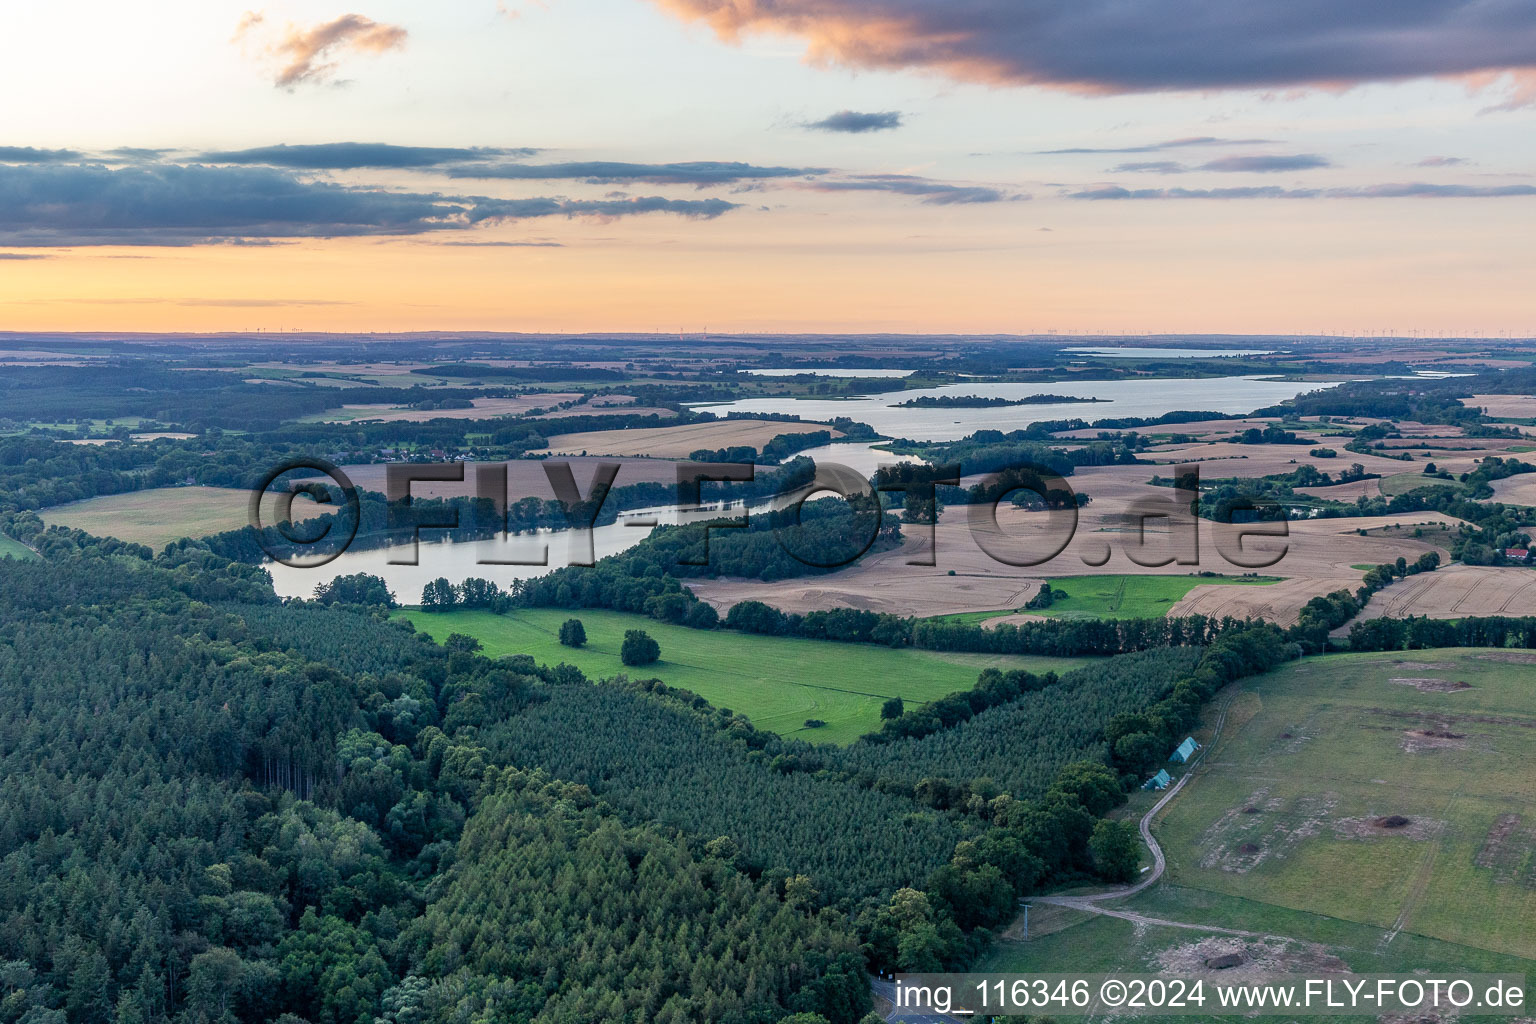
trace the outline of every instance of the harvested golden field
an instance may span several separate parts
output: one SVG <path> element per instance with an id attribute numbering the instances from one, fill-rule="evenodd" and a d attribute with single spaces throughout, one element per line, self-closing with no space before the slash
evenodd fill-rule
<path id="1" fill-rule="evenodd" d="M 1146 435 L 1157 434 L 1185 434 L 1203 439 L 1213 436 L 1230 436 L 1251 428 L 1263 429 L 1278 422 L 1275 418 L 1227 418 L 1163 424 L 1135 429 L 1135 432 Z M 1066 439 L 1097 439 L 1100 433 L 1130 433 L 1132 428 L 1121 430 L 1102 430 L 1096 427 L 1059 432 L 1053 436 Z"/>
<path id="2" fill-rule="evenodd" d="M 109 536 L 151 547 L 158 551 L 171 541 L 186 537 L 200 537 L 248 526 L 249 491 L 241 489 L 189 486 L 151 489 L 123 494 L 103 496 L 42 510 L 40 514 L 46 524 L 82 530 L 97 536 Z M 307 499 L 293 501 L 292 512 L 300 520 L 332 511 Z"/>
<path id="3" fill-rule="evenodd" d="M 1529 418 L 1536 417 L 1536 397 L 1524 395 L 1496 394 L 1474 395 L 1461 401 L 1470 408 L 1480 408 L 1489 416 L 1503 418 Z"/>
<path id="4" fill-rule="evenodd" d="M 1494 481 L 1491 485 L 1494 491 L 1493 500 L 1498 502 L 1536 507 L 1536 473 L 1528 473 Z"/>
<path id="5" fill-rule="evenodd" d="M 969 527 L 967 505 L 946 508 L 936 529 L 935 566 L 907 564 L 928 557 L 929 544 L 921 529 L 908 528 L 901 548 L 872 555 L 849 568 L 814 578 L 770 582 L 734 578 L 689 583 L 697 595 L 722 609 L 742 600 L 758 599 L 787 611 L 806 611 L 841 606 L 919 616 L 1020 608 L 1043 581 L 1104 574 L 1185 575 L 1202 570 L 1237 576 L 1247 570 L 1284 578 L 1285 582 L 1259 587 L 1202 586 L 1194 589 L 1171 609 L 1173 614 L 1261 615 L 1289 625 L 1310 597 L 1360 585 L 1362 572 L 1353 565 L 1391 562 L 1401 555 L 1411 561 L 1431 549 L 1448 557 L 1445 531 L 1460 521 L 1429 512 L 1392 517 L 1303 520 L 1291 523 L 1286 540 L 1250 538 L 1243 543 L 1244 553 L 1285 552 L 1271 567 L 1232 566 L 1218 551 L 1218 538 L 1230 549 L 1233 528 L 1199 521 L 1199 565 L 1140 566 L 1130 559 L 1136 537 L 1124 519 L 1131 499 L 1146 497 L 1167 499 L 1169 491 L 1144 485 L 1146 467 L 1098 467 L 1072 478 L 1072 483 L 1093 496 L 1093 502 L 1082 511 L 1075 536 L 1059 554 L 1040 565 L 1015 567 L 993 559 L 978 544 Z M 982 530 L 988 544 L 1013 537 L 1021 547 L 1043 555 L 1049 548 L 1044 514 L 1022 512 L 1005 504 L 998 512 L 1002 536 Z M 1171 553 L 1167 532 L 1148 521 L 1144 562 Z"/>
<path id="6" fill-rule="evenodd" d="M 1426 616 L 1437 618 L 1501 615 L 1515 616 L 1536 615 L 1536 570 L 1513 567 L 1469 566 L 1455 564 L 1402 580 L 1374 595 L 1359 618 Z"/>
<path id="7" fill-rule="evenodd" d="M 1361 497 L 1380 497 L 1380 481 L 1374 478 L 1327 486 L 1295 489 L 1296 493 L 1337 501 L 1352 502 Z"/>
<path id="8" fill-rule="evenodd" d="M 686 459 L 693 451 L 741 446 L 760 448 L 779 435 L 829 430 L 834 438 L 843 434 L 821 423 L 748 419 L 729 419 L 677 426 L 588 432 L 551 436 L 547 448 L 535 454 L 641 456 L 656 458 Z"/>
<path id="9" fill-rule="evenodd" d="M 456 409 L 414 409 L 385 404 L 343 405 L 340 410 L 329 410 L 317 421 L 331 423 L 372 421 L 425 422 L 435 419 L 484 419 L 505 416 L 521 415 L 535 409 L 547 409 L 554 405 L 580 397 L 579 393 L 543 393 L 523 395 L 511 398 L 471 398 L 472 407 Z"/>
<path id="10" fill-rule="evenodd" d="M 599 404 L 594 402 L 536 415 L 528 418 L 538 420 L 558 419 L 580 416 L 605 415 L 653 415 L 661 419 L 670 419 L 677 415 L 674 410 L 662 407 L 648 407 L 631 405 Z"/>
<path id="11" fill-rule="evenodd" d="M 1202 478 L 1242 477 L 1247 478 L 1294 472 L 1300 465 L 1310 465 L 1333 476 L 1357 462 L 1368 472 L 1389 475 L 1402 472 L 1408 467 L 1407 463 L 1371 455 L 1361 455 L 1343 450 L 1341 444 L 1320 442 L 1316 447 L 1329 447 L 1339 453 L 1333 458 L 1318 458 L 1310 455 L 1311 447 L 1300 445 L 1263 444 L 1254 445 L 1218 442 L 1196 445 L 1155 447 L 1142 454 L 1142 458 L 1168 464 L 1184 462 L 1199 464 Z"/>

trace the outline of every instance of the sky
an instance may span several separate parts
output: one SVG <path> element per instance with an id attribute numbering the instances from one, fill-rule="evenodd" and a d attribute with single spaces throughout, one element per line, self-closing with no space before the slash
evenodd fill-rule
<path id="1" fill-rule="evenodd" d="M 9 6 L 0 43 L 0 330 L 662 331 L 706 332 L 1536 334 L 1531 290 L 1536 197 L 1536 9 L 1526 0 L 955 0 L 355 0 L 266 4 L 171 0 L 145 6 L 83 0 Z"/>

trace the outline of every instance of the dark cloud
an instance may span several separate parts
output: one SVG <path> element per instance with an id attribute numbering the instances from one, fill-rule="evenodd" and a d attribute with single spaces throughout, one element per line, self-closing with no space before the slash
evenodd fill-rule
<path id="1" fill-rule="evenodd" d="M 41 260 L 53 258 L 52 254 L 20 253 L 10 253 L 0 253 L 0 261 L 22 261 Z"/>
<path id="2" fill-rule="evenodd" d="M 1010 84 L 1034 84 L 1098 93 L 1329 85 L 1536 68 L 1536 10 L 1521 0 L 1145 0 L 803 0 L 655 0 L 662 7 L 686 18 L 705 21 L 727 40 L 746 32 L 784 32 L 804 38 L 813 59 L 860 67 L 933 69 L 963 80 Z"/>
<path id="3" fill-rule="evenodd" d="M 509 157 L 525 157 L 535 155 L 540 150 L 529 148 L 466 148 L 407 146 L 378 143 L 339 142 L 307 145 L 276 145 L 229 151 L 206 152 L 195 158 L 202 161 L 230 164 L 254 164 L 299 169 L 419 168 Z"/>
<path id="4" fill-rule="evenodd" d="M 1255 155 L 1222 157 L 1193 167 L 1174 161 L 1150 161 L 1122 163 L 1111 169 L 1110 173 L 1138 173 L 1151 172 L 1169 174 L 1185 173 L 1194 170 L 1227 172 L 1269 173 L 1312 169 L 1332 166 L 1326 158 L 1313 154 L 1292 155 Z"/>
<path id="5" fill-rule="evenodd" d="M 169 149 L 133 147 L 118 147 L 106 152 L 106 156 L 121 160 L 137 162 L 156 161 L 173 151 Z"/>
<path id="6" fill-rule="evenodd" d="M 991 186 L 956 185 L 915 176 L 892 174 L 856 175 L 848 179 L 817 181 L 806 186 L 812 190 L 827 192 L 856 191 L 876 191 L 918 197 L 922 203 L 930 205 L 954 205 L 1029 200 L 1028 194 L 1007 192 Z"/>
<path id="7" fill-rule="evenodd" d="M 1179 199 L 1196 198 L 1221 199 L 1287 198 L 1314 197 L 1320 194 L 1317 190 L 1289 190 L 1275 186 L 1204 189 L 1162 188 L 1130 189 L 1114 185 L 1101 185 L 1069 193 L 1069 198 L 1087 200 L 1162 199 Z"/>
<path id="8" fill-rule="evenodd" d="M 671 213 L 693 219 L 713 219 L 741 206 L 719 199 L 697 200 L 679 200 L 652 196 L 617 199 L 580 200 L 547 198 L 503 200 L 481 199 L 469 219 L 474 222 L 489 220 L 517 220 L 549 216 L 589 216 L 608 218 L 655 212 Z"/>
<path id="9" fill-rule="evenodd" d="M 1498 186 L 1440 185 L 1421 183 L 1402 183 L 1352 187 L 1322 188 L 1286 188 L 1275 186 L 1259 186 L 1203 189 L 1165 188 L 1129 189 L 1114 185 L 1095 186 L 1066 194 L 1069 198 L 1087 200 L 1231 199 L 1278 199 L 1427 198 L 1488 198 L 1536 196 L 1536 186 L 1522 185 Z"/>
<path id="10" fill-rule="evenodd" d="M 458 230 L 503 220 L 562 215 L 613 217 L 662 211 L 692 218 L 711 218 L 737 207 L 723 200 L 678 201 L 651 197 L 617 201 L 591 201 L 551 198 L 513 200 L 389 191 L 306 180 L 288 171 L 270 168 L 150 164 L 113 169 L 97 165 L 40 165 L 0 166 L 0 246 L 258 244 L 289 238 L 408 235 Z"/>
<path id="11" fill-rule="evenodd" d="M 1261 145 L 1268 144 L 1274 140 L 1256 139 L 1231 139 L 1216 137 L 1202 136 L 1175 139 L 1161 142 L 1123 147 L 1101 148 L 1078 147 L 1039 151 L 1039 155 L 1116 154 L 1134 154 L 1162 152 L 1166 150 L 1210 146 L 1243 145 Z"/>
<path id="12" fill-rule="evenodd" d="M 461 178 L 532 180 L 577 180 L 592 184 L 643 182 L 658 184 L 691 184 L 701 186 L 735 183 L 739 181 L 813 176 L 826 173 L 828 169 L 759 166 L 738 162 L 704 161 L 650 164 L 603 161 L 586 161 L 548 164 L 500 164 L 492 166 L 463 166 L 449 169 L 450 176 Z"/>
<path id="13" fill-rule="evenodd" d="M 357 189 L 326 183 L 301 181 L 289 173 L 265 168 L 150 165 L 113 169 L 92 165 L 51 165 L 0 167 L 0 244 L 52 245 L 133 244 L 184 244 L 224 239 L 302 237 L 416 233 L 463 225 L 471 206 L 442 196 Z"/>
<path id="14" fill-rule="evenodd" d="M 902 127 L 903 115 L 897 111 L 873 112 L 858 112 L 850 110 L 842 110 L 818 121 L 805 123 L 804 127 L 815 130 L 844 133 L 864 133 L 896 129 Z"/>
<path id="15" fill-rule="evenodd" d="M 1224 157 L 1201 164 L 1201 170 L 1224 172 L 1272 173 L 1321 168 L 1332 166 L 1326 158 L 1313 154 L 1297 154 L 1293 155 L 1253 155 Z"/>
<path id="16" fill-rule="evenodd" d="M 1487 198 L 1536 196 L 1536 186 L 1526 185 L 1486 186 L 1476 186 L 1452 184 L 1444 185 L 1424 183 L 1403 183 L 1399 184 L 1382 184 L 1351 189 L 1330 190 L 1330 194 L 1335 194 L 1371 198 Z"/>
<path id="17" fill-rule="evenodd" d="M 41 149 L 30 147 L 0 146 L 0 163 L 25 164 L 60 163 L 79 159 L 81 155 L 78 151 L 64 149 Z"/>

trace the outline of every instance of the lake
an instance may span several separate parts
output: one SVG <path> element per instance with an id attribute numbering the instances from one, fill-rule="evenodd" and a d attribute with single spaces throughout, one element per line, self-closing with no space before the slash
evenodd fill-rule
<path id="1" fill-rule="evenodd" d="M 854 470 L 866 478 L 872 477 L 879 466 L 886 464 L 923 461 L 912 456 L 897 455 L 876 447 L 877 443 L 861 442 L 849 442 L 828 445 L 802 451 L 783 461 L 787 462 L 799 457 L 809 457 L 818 463 L 834 463 Z"/>
<path id="2" fill-rule="evenodd" d="M 1336 387 L 1341 383 L 1286 381 L 1258 375 L 1209 378 L 1154 378 L 1107 381 L 1064 381 L 955 384 L 846 399 L 828 399 L 777 397 L 742 399 L 728 403 L 696 406 L 719 415 L 777 413 L 798 415 L 802 420 L 826 422 L 841 415 L 869 425 L 889 437 L 937 441 L 958 440 L 980 429 L 1016 430 L 1038 421 L 1080 418 L 1087 421 L 1124 417 L 1154 417 L 1176 410 L 1209 411 L 1227 414 L 1245 414 L 1308 392 Z M 898 404 L 922 396 L 961 395 L 1018 399 L 1046 393 L 1071 397 L 1098 398 L 1104 401 L 962 409 L 902 408 Z"/>
<path id="3" fill-rule="evenodd" d="M 469 541 L 442 540 L 443 530 L 423 530 L 416 565 L 391 564 L 391 559 L 409 557 L 409 545 L 348 551 L 321 567 L 294 567 L 272 562 L 262 565 L 272 576 L 276 593 L 282 597 L 312 598 L 316 587 L 342 575 L 365 573 L 383 578 L 402 604 L 419 603 L 424 585 L 442 576 L 457 584 L 470 577 L 489 579 L 505 587 L 513 580 L 536 578 L 571 564 L 572 554 L 585 555 L 578 532 L 541 530 L 537 533 Z M 621 512 L 616 523 L 592 529 L 592 552 L 597 559 L 623 552 L 648 537 L 656 525 L 704 521 L 724 515 L 741 515 L 739 504 L 724 512 L 720 506 L 683 513 L 672 507 Z M 486 559 L 534 561 L 547 547 L 547 565 L 486 564 Z"/>

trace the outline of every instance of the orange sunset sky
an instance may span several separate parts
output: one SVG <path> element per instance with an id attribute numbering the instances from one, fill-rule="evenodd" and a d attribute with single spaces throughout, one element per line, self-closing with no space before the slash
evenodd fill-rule
<path id="1" fill-rule="evenodd" d="M 1257 0 L 1236 10 L 1214 1 L 1037 0 L 646 0 L 287 3 L 283 6 L 180 0 L 143 8 L 92 1 L 7 10 L 0 40 L 0 84 L 13 102 L 0 129 L 0 330 L 317 330 L 1159 332 L 1536 334 L 1530 291 L 1535 206 L 1536 11 L 1484 2 L 1322 4 Z"/>

